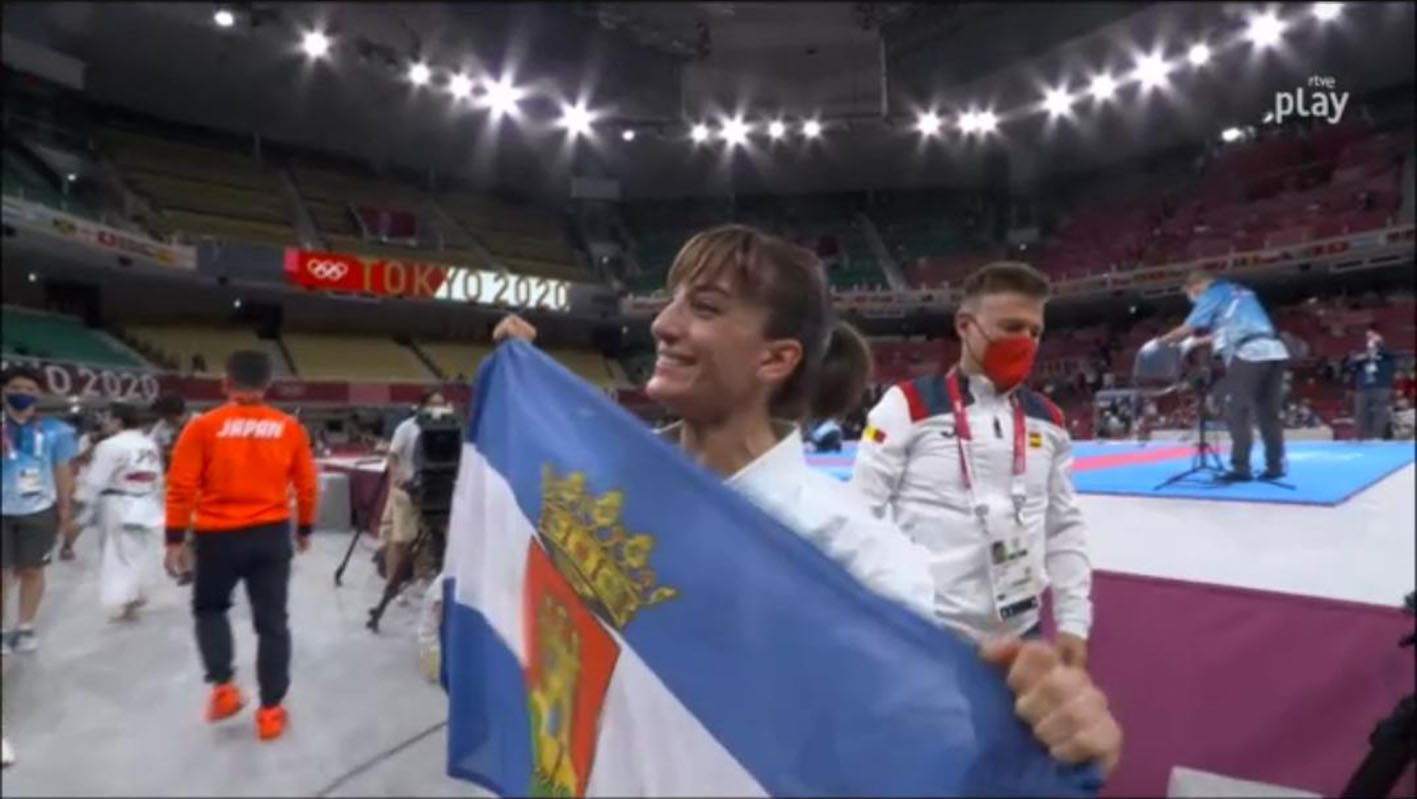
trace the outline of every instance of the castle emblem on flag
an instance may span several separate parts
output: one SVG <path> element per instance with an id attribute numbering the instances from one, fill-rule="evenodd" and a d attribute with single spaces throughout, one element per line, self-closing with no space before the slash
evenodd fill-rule
<path id="1" fill-rule="evenodd" d="M 537 531 L 546 544 L 555 567 L 586 602 L 617 629 L 623 629 L 641 608 L 658 604 L 678 596 L 677 588 L 657 585 L 655 573 L 648 563 L 655 541 L 648 533 L 628 533 L 619 519 L 624 495 L 613 490 L 597 497 L 587 493 L 584 474 L 575 472 L 559 478 L 549 464 L 542 468 L 542 505 Z"/>
<path id="2" fill-rule="evenodd" d="M 565 606 L 547 593 L 536 612 L 535 629 L 539 659 L 539 679 L 530 686 L 528 702 L 534 739 L 533 794 L 540 796 L 576 796 L 585 783 L 577 773 L 572 747 L 572 733 L 577 691 L 581 669 L 581 638 Z"/>

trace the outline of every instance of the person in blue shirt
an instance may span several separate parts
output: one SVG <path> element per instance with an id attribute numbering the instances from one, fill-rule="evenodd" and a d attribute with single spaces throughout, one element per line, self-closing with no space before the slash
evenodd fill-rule
<path id="1" fill-rule="evenodd" d="M 1226 365 L 1228 394 L 1226 423 L 1231 440 L 1231 471 L 1216 478 L 1224 483 L 1252 480 L 1250 458 L 1253 442 L 1252 426 L 1259 427 L 1264 446 L 1266 467 L 1259 479 L 1277 479 L 1285 473 L 1283 424 L 1281 418 L 1284 373 L 1290 355 L 1254 291 L 1240 284 L 1199 270 L 1187 276 L 1184 291 L 1194 307 L 1182 324 L 1146 345 L 1150 347 L 1178 342 L 1202 332 Z"/>
<path id="2" fill-rule="evenodd" d="M 43 568 L 48 564 L 60 529 L 68 530 L 72 521 L 74 479 L 70 462 L 76 453 L 76 440 L 73 429 L 58 420 L 38 417 L 36 407 L 41 393 L 39 372 L 28 366 L 15 366 L 5 370 L 3 377 L 3 476 L 3 507 L 0 544 L 4 576 L 0 588 L 0 619 L 13 582 L 19 582 L 18 626 L 14 633 L 0 633 L 5 648 L 23 652 L 34 651 L 39 645 L 33 625 L 44 589 Z"/>
<path id="3" fill-rule="evenodd" d="M 1355 385 L 1355 421 L 1356 435 L 1359 440 L 1372 440 L 1385 438 L 1389 425 L 1395 369 L 1395 360 L 1386 347 L 1384 340 L 1376 327 L 1370 325 L 1365 332 L 1365 350 L 1349 357 L 1347 367 L 1354 374 Z"/>

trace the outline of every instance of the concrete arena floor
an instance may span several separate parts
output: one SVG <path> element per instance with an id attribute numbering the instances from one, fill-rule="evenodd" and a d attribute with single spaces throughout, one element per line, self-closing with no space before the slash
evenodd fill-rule
<path id="1" fill-rule="evenodd" d="M 420 674 L 415 643 L 416 605 L 390 606 L 377 637 L 363 627 L 367 609 L 377 598 L 381 587 L 363 543 L 347 568 L 343 588 L 334 587 L 332 574 L 348 543 L 348 533 L 321 532 L 293 566 L 290 604 L 293 638 L 292 686 L 286 702 L 291 724 L 282 739 L 264 744 L 254 737 L 254 636 L 244 593 L 238 589 L 231 613 L 237 652 L 237 678 L 250 703 L 237 717 L 212 725 L 202 719 L 206 694 L 192 630 L 187 591 L 162 576 L 140 621 L 130 625 L 109 624 L 98 603 L 98 540 L 88 532 L 79 541 L 77 562 L 55 562 L 48 570 L 48 585 L 37 627 L 41 640 L 39 652 L 5 658 L 4 727 L 19 757 L 16 765 L 4 770 L 0 796 L 485 796 L 479 788 L 444 774 L 445 732 L 438 724 L 447 719 L 443 691 Z M 385 758 L 379 756 L 420 735 L 424 736 Z"/>

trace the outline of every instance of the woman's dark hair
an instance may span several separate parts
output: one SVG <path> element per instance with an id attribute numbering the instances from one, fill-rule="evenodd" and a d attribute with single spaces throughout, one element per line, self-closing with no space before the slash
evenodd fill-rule
<path id="1" fill-rule="evenodd" d="M 728 271 L 738 295 L 764 308 L 768 314 L 764 334 L 769 339 L 795 339 L 802 345 L 803 357 L 797 369 L 772 397 L 769 410 L 773 417 L 791 420 L 841 418 L 857 408 L 872 370 L 870 348 L 859 332 L 834 316 L 831 294 L 821 262 L 814 253 L 751 227 L 725 224 L 696 234 L 682 247 L 668 273 L 668 286 L 672 292 L 679 284 L 711 281 Z"/>
<path id="2" fill-rule="evenodd" d="M 141 414 L 137 407 L 123 402 L 112 402 L 107 410 L 109 416 L 119 422 L 122 428 L 126 430 L 139 427 L 142 421 Z"/>
<path id="3" fill-rule="evenodd" d="M 181 396 L 171 393 L 161 395 L 155 399 L 150 408 L 151 413 L 160 417 L 173 417 L 182 415 L 186 409 L 185 402 Z"/>

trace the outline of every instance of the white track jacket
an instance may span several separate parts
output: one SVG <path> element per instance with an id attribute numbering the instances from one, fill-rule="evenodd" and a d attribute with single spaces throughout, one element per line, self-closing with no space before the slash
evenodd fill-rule
<path id="1" fill-rule="evenodd" d="M 934 615 L 939 622 L 977 638 L 1002 632 L 1021 634 L 1039 622 L 1037 609 L 1000 621 L 996 615 L 989 568 L 990 540 L 978 523 L 962 477 L 953 413 L 943 374 L 908 380 L 889 389 L 870 413 L 855 463 L 852 484 L 878 518 L 890 519 L 927 550 L 934 584 Z M 1086 548 L 1085 527 L 1072 483 L 1070 440 L 1060 410 L 1041 395 L 1022 387 L 1016 389 L 1025 418 L 1025 466 L 1021 533 L 1042 588 L 1052 585 L 1053 614 L 1059 631 L 1086 638 L 1092 621 L 1091 568 Z M 1010 492 L 1014 449 L 1013 415 L 1007 396 L 1001 396 L 985 377 L 960 375 L 960 388 L 973 444 L 976 502 L 987 506 L 990 530 L 1018 530 Z"/>

